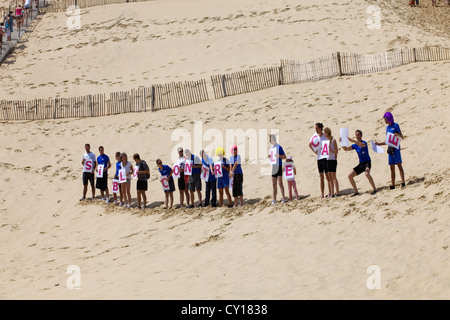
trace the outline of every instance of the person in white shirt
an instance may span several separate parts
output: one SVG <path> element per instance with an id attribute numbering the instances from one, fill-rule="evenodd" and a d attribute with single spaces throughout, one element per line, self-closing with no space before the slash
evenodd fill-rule
<path id="1" fill-rule="evenodd" d="M 326 163 L 326 173 L 328 182 L 329 192 L 328 197 L 334 197 L 339 196 L 339 184 L 336 176 L 337 166 L 337 160 L 338 148 L 336 139 L 333 138 L 332 133 L 330 128 L 326 127 L 324 130 L 324 134 L 327 139 L 330 140 L 329 157 Z"/>
<path id="2" fill-rule="evenodd" d="M 82 159 L 83 173 L 82 179 L 83 183 L 83 197 L 79 201 L 85 201 L 89 182 L 91 184 L 92 196 L 93 197 L 88 200 L 92 200 L 95 196 L 94 173 L 97 165 L 96 158 L 95 154 L 90 151 L 90 144 L 85 144 L 85 151 L 86 151 L 83 155 Z"/>
<path id="3" fill-rule="evenodd" d="M 326 163 L 327 159 L 319 159 L 320 157 L 320 153 L 321 149 L 314 151 L 310 141 L 309 145 L 310 149 L 317 155 L 317 161 L 320 180 L 321 198 L 324 198 L 324 192 L 325 186 L 324 179 L 326 177 L 328 181 L 328 175 L 325 175 L 326 170 Z M 316 132 L 319 137 L 320 141 L 320 146 L 323 140 L 328 140 L 324 134 L 323 135 L 323 131 L 324 125 L 321 123 L 317 123 L 316 122 L 315 127 Z"/>
<path id="4" fill-rule="evenodd" d="M 128 161 L 127 154 L 122 152 L 121 157 L 121 169 L 125 169 L 126 177 L 126 182 L 122 183 L 120 187 L 122 188 L 122 192 L 124 200 L 125 208 L 131 208 L 131 181 L 133 169 L 132 163 Z"/>
<path id="5" fill-rule="evenodd" d="M 178 160 L 180 171 L 180 176 L 178 179 L 178 186 L 180 197 L 180 207 L 184 207 L 184 197 L 186 197 L 187 205 L 188 208 L 190 205 L 190 198 L 189 191 L 187 187 L 188 182 L 189 180 L 189 176 L 185 177 L 184 172 L 185 165 L 186 161 L 186 157 L 184 155 L 183 148 L 179 146 L 178 150 L 178 154 L 179 156 Z M 186 180 L 187 177 L 187 182 Z"/>

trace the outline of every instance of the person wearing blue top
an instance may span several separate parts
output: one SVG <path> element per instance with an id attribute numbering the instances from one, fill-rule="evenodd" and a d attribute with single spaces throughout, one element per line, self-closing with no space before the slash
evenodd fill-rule
<path id="1" fill-rule="evenodd" d="M 276 158 L 276 164 L 272 164 L 272 178 L 273 194 L 273 198 L 272 205 L 276 204 L 277 188 L 277 183 L 278 183 L 282 195 L 281 202 L 285 204 L 285 197 L 283 181 L 283 170 L 282 159 L 286 159 L 285 153 L 282 147 L 277 143 L 275 135 L 271 134 L 269 137 L 271 146 L 271 154 L 268 155 L 269 160 L 272 157 Z"/>
<path id="2" fill-rule="evenodd" d="M 363 172 L 364 172 L 369 182 L 373 188 L 373 192 L 370 194 L 374 195 L 376 193 L 376 189 L 374 181 L 370 174 L 371 166 L 371 159 L 369 153 L 367 142 L 362 140 L 362 130 L 356 130 L 355 134 L 356 140 L 349 138 L 349 142 L 350 141 L 354 143 L 349 147 L 341 147 L 346 151 L 350 151 L 354 150 L 357 152 L 359 159 L 359 163 L 350 173 L 348 177 L 352 186 L 354 190 L 354 194 L 352 196 L 360 195 L 357 188 L 354 178 L 355 177 Z"/>
<path id="3" fill-rule="evenodd" d="M 172 209 L 173 205 L 173 193 L 175 190 L 175 186 L 173 176 L 173 172 L 172 168 L 167 165 L 163 165 L 162 160 L 158 159 L 157 158 L 156 163 L 158 167 L 158 171 L 161 173 L 161 176 L 167 176 L 169 180 L 168 179 L 169 185 L 169 190 L 164 190 L 165 194 L 165 209 L 168 209 L 168 205 L 169 199 L 170 197 L 170 205 L 169 209 Z"/>
<path id="4" fill-rule="evenodd" d="M 98 150 L 100 154 L 97 158 L 97 167 L 102 164 L 104 167 L 103 176 L 101 177 L 97 177 L 96 182 L 96 188 L 100 190 L 102 198 L 102 200 L 107 203 L 111 202 L 109 201 L 108 178 L 108 170 L 111 166 L 110 160 L 108 156 L 104 153 L 104 147 L 100 146 Z M 106 198 L 105 195 L 105 191 L 106 193 Z"/>
<path id="5" fill-rule="evenodd" d="M 208 168 L 209 172 L 208 181 L 205 182 L 205 196 L 204 205 L 205 207 L 209 206 L 211 199 L 211 207 L 216 207 L 217 205 L 217 183 L 216 178 L 214 174 L 214 162 L 212 158 L 213 157 L 208 156 L 204 150 L 201 150 L 200 154 L 201 156 L 203 166 L 209 167 Z M 202 167 L 202 170 L 205 170 L 204 167 Z"/>
<path id="6" fill-rule="evenodd" d="M 225 156 L 224 158 L 225 152 L 225 150 L 221 147 L 217 147 L 215 153 L 217 157 L 218 155 L 220 166 L 221 164 L 222 177 L 217 178 L 217 187 L 219 191 L 219 206 L 222 207 L 223 205 L 223 191 L 225 190 L 226 196 L 227 194 L 228 203 L 228 207 L 232 207 L 233 206 L 230 192 L 229 191 L 229 173 L 231 169 L 230 163 L 229 162 Z"/>
<path id="7" fill-rule="evenodd" d="M 391 177 L 391 184 L 390 189 L 395 189 L 395 180 L 396 176 L 395 171 L 396 164 L 399 170 L 402 182 L 401 186 L 403 189 L 406 185 L 405 182 L 404 171 L 402 165 L 402 159 L 400 149 L 402 148 L 397 149 L 393 147 L 388 147 L 388 162 L 390 167 Z M 394 122 L 394 118 L 391 112 L 386 112 L 383 117 L 387 125 L 386 130 L 386 134 L 391 133 L 397 137 L 404 138 L 402 133 L 398 124 Z M 379 142 L 375 143 L 380 146 L 382 145 L 386 145 L 386 142 L 377 143 Z"/>
<path id="8" fill-rule="evenodd" d="M 193 166 L 192 173 L 189 179 L 188 188 L 190 192 L 191 201 L 189 208 L 194 208 L 195 192 L 197 192 L 199 203 L 199 207 L 203 206 L 201 193 L 202 187 L 200 175 L 202 166 L 202 162 L 199 157 L 192 154 L 189 149 L 185 149 L 186 159 L 191 161 Z"/>
<path id="9" fill-rule="evenodd" d="M 114 180 L 118 180 L 119 179 L 118 175 L 121 168 L 121 162 L 120 155 L 121 157 L 121 152 L 117 152 L 115 153 L 116 165 L 116 169 L 114 177 Z M 120 202 L 121 206 L 123 203 L 123 199 L 122 188 L 119 187 Z M 113 193 L 114 200 L 114 204 L 116 204 L 118 203 L 117 194 L 115 193 Z"/>
<path id="10" fill-rule="evenodd" d="M 231 168 L 230 175 L 233 179 L 233 186 L 232 191 L 234 199 L 235 205 L 233 206 L 238 207 L 238 198 L 240 201 L 239 206 L 243 206 L 243 172 L 241 166 L 241 158 L 238 153 L 238 149 L 236 145 L 234 145 L 231 150 L 232 154 L 230 158 L 230 162 Z"/>

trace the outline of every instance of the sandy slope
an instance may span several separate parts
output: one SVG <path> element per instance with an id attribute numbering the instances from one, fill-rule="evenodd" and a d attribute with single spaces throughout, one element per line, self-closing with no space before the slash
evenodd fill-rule
<path id="1" fill-rule="evenodd" d="M 448 272 L 450 236 L 448 232 L 450 196 L 447 157 L 443 133 L 447 129 L 450 65 L 447 61 L 410 65 L 379 74 L 333 79 L 316 83 L 278 87 L 267 90 L 177 109 L 143 114 L 130 114 L 93 119 L 82 119 L 2 124 L 0 172 L 3 178 L 0 228 L 1 298 L 64 298 L 232 299 L 391 298 L 449 298 Z M 170 151 L 179 144 L 171 139 L 172 130 L 181 127 L 193 132 L 193 119 L 203 121 L 203 132 L 210 128 L 280 129 L 280 143 L 294 158 L 298 171 L 297 181 L 303 200 L 270 207 L 270 178 L 259 174 L 260 165 L 245 164 L 244 192 L 249 204 L 237 209 L 180 209 L 167 212 L 160 208 L 163 194 L 158 183 L 154 160 L 159 157 L 170 163 Z M 363 130 L 366 139 L 383 139 L 384 126 L 380 118 L 386 109 L 392 110 L 406 137 L 403 144 L 403 158 L 408 184 L 406 189 L 387 190 L 389 175 L 386 156 L 372 153 L 374 178 L 380 191 L 375 197 L 365 193 L 371 189 L 363 176 L 356 181 L 364 194 L 356 199 L 346 196 L 329 200 L 320 200 L 314 156 L 306 146 L 315 122 L 322 121 L 336 133 L 341 126 Z M 81 186 L 79 161 L 86 141 L 95 148 L 101 143 L 110 155 L 115 151 L 138 152 L 150 163 L 153 172 L 149 195 L 152 209 L 143 213 L 137 209 L 125 210 L 102 204 L 97 200 L 91 203 L 78 204 Z M 346 175 L 357 162 L 356 153 L 339 154 L 338 176 L 344 194 L 351 191 Z M 65 268 L 74 264 L 81 268 L 81 290 L 67 290 Z M 367 269 L 371 264 L 381 267 L 381 289 L 372 291 L 366 288 Z"/>

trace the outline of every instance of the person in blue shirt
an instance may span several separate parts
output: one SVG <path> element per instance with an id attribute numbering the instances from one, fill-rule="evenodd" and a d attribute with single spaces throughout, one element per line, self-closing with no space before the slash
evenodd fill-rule
<path id="1" fill-rule="evenodd" d="M 121 162 L 120 155 L 121 157 L 121 152 L 116 152 L 115 157 L 116 161 L 116 169 L 114 177 L 114 180 L 118 180 L 119 179 L 118 175 L 121 168 Z M 122 188 L 119 187 L 120 203 L 120 205 L 123 205 L 123 199 Z M 114 204 L 116 204 L 118 203 L 117 194 L 115 193 L 113 193 L 114 200 Z"/>
<path id="2" fill-rule="evenodd" d="M 214 162 L 212 157 L 208 156 L 204 150 L 201 150 L 200 154 L 202 159 L 202 170 L 205 170 L 203 166 L 208 167 L 209 172 L 208 181 L 205 182 L 205 196 L 204 205 L 205 207 L 209 206 L 211 199 L 211 207 L 217 207 L 217 183 L 216 178 L 214 174 Z"/>
<path id="3" fill-rule="evenodd" d="M 367 142 L 362 140 L 362 130 L 356 130 L 355 134 L 356 140 L 349 138 L 349 142 L 350 141 L 354 143 L 349 147 L 341 147 L 346 151 L 350 151 L 354 150 L 357 152 L 359 159 L 359 163 L 349 174 L 349 179 L 352 186 L 354 190 L 354 194 L 352 196 L 360 195 L 357 188 L 354 178 L 358 175 L 364 172 L 369 182 L 373 188 L 373 192 L 370 194 L 374 195 L 376 193 L 376 189 L 374 181 L 370 174 L 371 166 L 371 159 L 369 153 Z"/>
<path id="4" fill-rule="evenodd" d="M 232 155 L 230 158 L 230 162 L 231 168 L 230 175 L 233 179 L 233 186 L 232 191 L 234 199 L 235 205 L 233 206 L 238 207 L 238 198 L 239 200 L 239 206 L 242 206 L 244 204 L 243 199 L 243 172 L 241 166 L 242 160 L 241 162 L 241 157 L 238 153 L 238 149 L 235 144 L 231 149 Z"/>
<path id="5" fill-rule="evenodd" d="M 111 168 L 111 163 L 109 157 L 105 154 L 104 153 L 104 147 L 100 146 L 98 150 L 100 154 L 97 158 L 97 169 L 99 165 L 103 165 L 104 167 L 103 176 L 101 177 L 97 177 L 96 182 L 96 188 L 100 190 L 102 198 L 102 200 L 107 203 L 111 202 L 109 200 L 110 194 L 109 196 L 108 183 L 108 169 Z M 106 198 L 105 195 L 105 191 L 106 193 Z"/>
<path id="6" fill-rule="evenodd" d="M 228 207 L 232 207 L 233 205 L 229 188 L 229 174 L 231 167 L 229 162 L 225 156 L 225 150 L 221 147 L 216 148 L 215 154 L 219 157 L 219 161 L 221 165 L 222 177 L 217 178 L 217 187 L 219 191 L 219 206 L 222 207 L 223 203 L 224 189 L 227 196 L 228 202 Z"/>
<path id="7" fill-rule="evenodd" d="M 391 184 L 390 189 L 395 189 L 395 177 L 396 179 L 395 166 L 397 165 L 401 177 L 402 183 L 401 185 L 403 189 L 406 185 L 405 182 L 404 171 L 402 165 L 402 161 L 400 149 L 402 148 L 397 149 L 393 147 L 388 147 L 388 162 L 390 167 L 391 177 Z M 398 124 L 394 122 L 394 118 L 391 112 L 386 112 L 383 117 L 387 125 L 386 130 L 386 134 L 389 132 L 394 134 L 397 137 L 404 138 Z M 380 146 L 386 144 L 385 142 L 375 143 Z"/>
<path id="8" fill-rule="evenodd" d="M 282 159 L 286 159 L 285 153 L 282 147 L 277 143 L 275 135 L 272 134 L 269 136 L 271 145 L 272 145 L 271 149 L 275 150 L 275 154 L 272 156 L 277 159 L 277 163 L 272 165 L 272 178 L 273 194 L 273 198 L 272 205 L 276 204 L 277 188 L 277 183 L 279 185 L 282 197 L 281 200 L 282 203 L 285 203 L 285 197 L 283 181 Z M 271 156 L 269 153 L 268 157 L 271 158 Z"/>
<path id="9" fill-rule="evenodd" d="M 186 160 L 192 161 L 192 167 L 193 165 L 192 173 L 189 179 L 188 188 L 190 192 L 191 201 L 189 208 L 194 208 L 195 192 L 197 192 L 199 203 L 199 207 L 203 206 L 201 193 L 202 187 L 200 175 L 202 166 L 202 162 L 199 157 L 192 154 L 188 148 L 185 151 L 186 156 Z"/>
<path id="10" fill-rule="evenodd" d="M 163 165 L 162 160 L 158 159 L 157 158 L 156 163 L 158 167 L 158 171 L 161 173 L 161 176 L 167 176 L 169 180 L 168 179 L 169 185 L 169 190 L 164 190 L 165 194 L 165 209 L 168 209 L 169 197 L 170 199 L 170 205 L 169 209 L 172 209 L 173 205 L 173 193 L 175 190 L 175 186 L 173 176 L 173 170 L 167 165 Z"/>

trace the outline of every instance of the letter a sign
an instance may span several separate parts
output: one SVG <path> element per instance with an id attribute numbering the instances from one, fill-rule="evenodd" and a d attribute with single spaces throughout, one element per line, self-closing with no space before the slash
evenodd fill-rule
<path id="1" fill-rule="evenodd" d="M 388 132 L 386 136 L 386 140 L 385 143 L 389 146 L 393 147 L 397 149 L 401 148 L 400 147 L 401 138 L 397 136 L 396 136 L 392 133 Z"/>
<path id="2" fill-rule="evenodd" d="M 328 159 L 329 157 L 329 145 L 330 141 L 328 140 L 323 140 L 322 143 L 322 147 L 319 156 L 319 160 L 322 159 Z"/>

